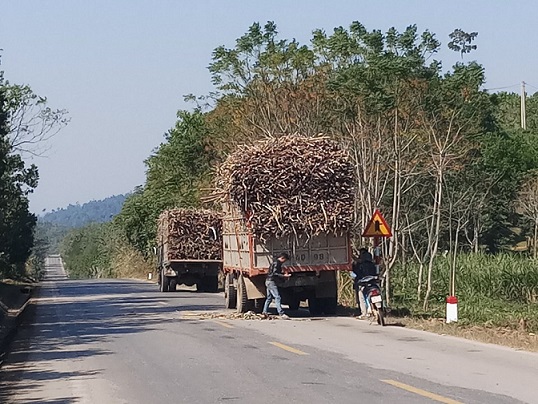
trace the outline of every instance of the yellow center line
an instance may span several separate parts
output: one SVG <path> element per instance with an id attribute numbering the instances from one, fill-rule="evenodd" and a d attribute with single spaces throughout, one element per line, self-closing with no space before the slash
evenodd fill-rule
<path id="1" fill-rule="evenodd" d="M 416 394 L 430 399 L 436 401 L 447 404 L 464 404 L 460 402 L 440 395 L 438 395 L 418 388 L 402 383 L 392 380 L 380 380 L 383 382 L 399 388 Z"/>
<path id="2" fill-rule="evenodd" d="M 280 348 L 289 352 L 296 353 L 294 354 L 301 355 L 309 355 L 308 353 L 304 352 L 289 346 L 282 344 L 278 342 L 269 342 L 269 344 Z"/>
<path id="3" fill-rule="evenodd" d="M 235 327 L 231 325 L 222 321 L 216 320 L 214 320 L 214 324 L 215 323 L 223 327 L 231 329 Z"/>

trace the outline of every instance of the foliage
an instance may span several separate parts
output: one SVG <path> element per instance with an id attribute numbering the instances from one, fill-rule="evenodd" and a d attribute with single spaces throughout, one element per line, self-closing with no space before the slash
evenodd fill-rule
<path id="1" fill-rule="evenodd" d="M 79 278 L 96 277 L 94 278 L 108 277 L 111 275 L 109 270 L 110 256 L 109 243 L 110 245 L 110 224 L 92 224 L 82 228 L 72 230 L 64 240 L 61 249 L 61 254 L 66 265 L 70 277 L 75 278 Z"/>
<path id="2" fill-rule="evenodd" d="M 138 189 L 126 200 L 121 212 L 115 221 L 121 228 L 126 237 L 127 241 L 146 257 L 150 255 L 155 242 L 157 219 L 160 213 L 165 209 L 177 207 L 198 207 L 203 193 L 203 188 L 208 186 L 212 164 L 216 157 L 209 145 L 211 138 L 211 129 L 206 120 L 205 114 L 198 109 L 192 112 L 179 111 L 176 125 L 165 135 L 165 140 L 146 161 L 147 170 L 145 186 Z"/>
<path id="3" fill-rule="evenodd" d="M 459 52 L 463 59 L 463 55 L 477 49 L 477 46 L 472 44 L 474 40 L 479 34 L 476 32 L 469 33 L 465 32 L 460 29 L 456 29 L 448 36 L 451 40 L 448 44 L 448 48 L 454 51 Z"/>
<path id="4" fill-rule="evenodd" d="M 42 218 L 38 218 L 34 234 L 35 243 L 46 252 L 46 255 L 52 255 L 59 254 L 59 247 L 61 242 L 71 229 L 70 227 L 58 224 L 43 221 Z"/>
<path id="5" fill-rule="evenodd" d="M 28 196 L 37 186 L 39 177 L 37 167 L 33 164 L 26 166 L 23 156 L 29 154 L 33 155 L 40 154 L 47 141 L 69 122 L 66 110 L 54 110 L 49 107 L 46 98 L 36 95 L 29 86 L 12 84 L 5 80 L 0 70 L 0 275 L 14 278 L 23 276 L 27 271 L 31 276 L 38 277 L 43 264 L 45 249 L 41 240 L 34 241 L 34 230 L 37 218 L 29 210 Z"/>
<path id="6" fill-rule="evenodd" d="M 152 262 L 146 260 L 142 255 L 126 242 L 121 230 L 115 223 L 110 223 L 91 224 L 82 228 L 72 229 L 68 235 L 62 241 L 60 249 L 68 273 L 71 278 L 140 277 L 145 277 L 153 268 Z"/>
<path id="7" fill-rule="evenodd" d="M 2 85 L 5 95 L 7 104 L 7 108 L 10 112 L 8 120 L 9 131 L 8 136 L 10 147 L 13 151 L 35 155 L 41 155 L 46 148 L 46 142 L 59 132 L 63 127 L 69 123 L 68 112 L 64 109 L 52 109 L 48 104 L 47 98 L 35 94 L 29 85 L 20 85 L 12 84 L 6 81 Z"/>
<path id="8" fill-rule="evenodd" d="M 521 130 L 521 117 L 520 113 L 521 109 L 521 99 L 520 94 L 504 92 L 499 92 L 501 93 L 492 94 L 491 98 L 496 107 L 495 110 L 496 121 L 499 127 L 503 130 L 513 132 Z M 526 125 L 528 133 L 536 133 L 538 130 L 538 93 L 534 93 L 526 98 Z"/>
<path id="9" fill-rule="evenodd" d="M 127 195 L 116 195 L 100 200 L 95 200 L 82 204 L 71 204 L 65 208 L 57 209 L 47 213 L 38 220 L 43 223 L 47 223 L 67 227 L 80 227 L 92 223 L 103 223 L 109 221 L 120 212 Z"/>
<path id="10" fill-rule="evenodd" d="M 20 155 L 14 152 L 9 140 L 9 119 L 11 113 L 5 91 L 0 81 L 0 275 L 11 277 L 16 277 L 24 274 L 24 263 L 28 259 L 33 243 L 33 230 L 36 220 L 35 216 L 28 211 L 28 194 L 37 186 L 38 174 L 35 165 L 26 167 Z"/>
<path id="11" fill-rule="evenodd" d="M 517 328 L 520 320 L 532 320 L 533 331 L 538 330 L 538 268 L 535 260 L 531 260 L 525 255 L 502 253 L 494 255 L 478 253 L 480 254 L 463 254 L 459 256 L 456 280 L 456 292 L 459 299 L 459 306 L 460 317 L 470 322 Z M 423 313 L 416 298 L 416 285 L 419 269 L 416 263 L 408 262 L 395 266 L 393 274 L 394 284 L 394 307 L 408 307 L 417 315 Z M 445 298 L 449 295 L 449 271 L 451 256 L 437 259 L 434 269 L 434 277 L 431 314 L 444 317 Z"/>

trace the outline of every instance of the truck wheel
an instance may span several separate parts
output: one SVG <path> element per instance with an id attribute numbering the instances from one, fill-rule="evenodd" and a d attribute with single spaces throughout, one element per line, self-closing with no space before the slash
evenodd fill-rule
<path id="1" fill-rule="evenodd" d="M 163 292 L 168 292 L 169 290 L 169 279 L 161 273 L 160 280 L 160 291 Z"/>
<path id="2" fill-rule="evenodd" d="M 216 291 L 224 291 L 225 285 L 225 279 L 227 275 L 227 274 L 222 271 L 223 270 L 219 270 L 218 275 L 218 290 Z"/>
<path id="3" fill-rule="evenodd" d="M 246 288 L 244 280 L 242 273 L 238 278 L 237 299 L 237 313 L 245 313 L 253 309 L 253 302 L 249 300 L 247 295 Z"/>
<path id="4" fill-rule="evenodd" d="M 225 275 L 225 286 L 224 290 L 225 296 L 225 307 L 228 309 L 235 309 L 237 304 L 237 291 L 233 284 L 233 277 L 230 273 Z"/>
<path id="5" fill-rule="evenodd" d="M 326 315 L 335 315 L 337 312 L 337 308 L 338 304 L 337 297 L 329 297 L 327 298 L 319 299 L 323 301 L 322 302 L 323 310 Z"/>
<path id="6" fill-rule="evenodd" d="M 318 316 L 322 314 L 323 310 L 322 303 L 321 299 L 313 297 L 308 299 L 309 311 L 312 316 Z"/>
<path id="7" fill-rule="evenodd" d="M 171 278 L 169 284 L 169 292 L 175 292 L 177 287 L 177 280 L 175 278 Z"/>

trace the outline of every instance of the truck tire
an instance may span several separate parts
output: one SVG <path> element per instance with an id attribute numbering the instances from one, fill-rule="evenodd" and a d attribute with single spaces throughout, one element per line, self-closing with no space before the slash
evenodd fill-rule
<path id="1" fill-rule="evenodd" d="M 168 292 L 169 290 L 169 281 L 168 277 L 164 276 L 161 270 L 160 281 L 160 288 L 159 288 L 161 292 Z"/>
<path id="2" fill-rule="evenodd" d="M 338 305 L 337 297 L 335 296 L 336 297 L 331 297 L 320 299 L 318 300 L 322 300 L 322 302 L 323 312 L 327 315 L 334 315 L 337 313 L 337 309 Z"/>
<path id="3" fill-rule="evenodd" d="M 171 278 L 169 282 L 169 292 L 176 292 L 177 284 L 178 284 L 177 279 L 173 278 Z"/>
<path id="4" fill-rule="evenodd" d="M 216 291 L 224 291 L 225 287 L 225 280 L 226 276 L 228 275 L 221 270 L 219 270 L 218 275 L 218 290 Z"/>
<path id="5" fill-rule="evenodd" d="M 323 312 L 323 307 L 321 299 L 313 297 L 308 299 L 308 301 L 309 311 L 312 316 L 318 316 L 322 314 Z"/>
<path id="6" fill-rule="evenodd" d="M 236 308 L 238 313 L 245 313 L 249 311 L 253 310 L 253 302 L 249 300 L 247 295 L 246 288 L 244 280 L 242 273 L 238 278 L 237 297 L 237 306 Z"/>
<path id="7" fill-rule="evenodd" d="M 225 298 L 225 307 L 228 309 L 235 309 L 237 304 L 237 291 L 233 283 L 233 275 L 229 272 L 225 277 L 225 286 L 224 290 Z"/>

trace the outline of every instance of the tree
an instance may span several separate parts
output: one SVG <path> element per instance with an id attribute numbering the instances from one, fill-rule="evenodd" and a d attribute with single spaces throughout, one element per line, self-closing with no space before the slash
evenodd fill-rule
<path id="1" fill-rule="evenodd" d="M 165 135 L 165 140 L 146 161 L 146 183 L 127 198 L 120 213 L 114 221 L 123 231 L 129 243 L 141 253 L 147 257 L 151 254 L 155 241 L 158 215 L 165 209 L 176 207 L 197 207 L 210 184 L 211 167 L 217 157 L 212 145 L 212 134 L 210 125 L 206 122 L 207 116 L 198 109 L 192 112 L 179 111 L 176 125 Z"/>
<path id="2" fill-rule="evenodd" d="M 517 205 L 519 211 L 523 216 L 531 221 L 533 225 L 533 257 L 535 260 L 538 256 L 538 174 L 535 172 L 528 176 L 527 180 L 522 185 L 519 194 Z"/>
<path id="3" fill-rule="evenodd" d="M 46 149 L 46 142 L 59 132 L 69 121 L 66 109 L 58 109 L 55 110 L 48 106 L 47 98 L 39 96 L 33 92 L 31 88 L 27 85 L 16 85 L 5 82 L 0 78 L 0 87 L 3 87 L 5 96 L 7 110 L 10 111 L 7 124 L 8 128 L 8 135 L 10 147 L 13 151 L 35 155 L 41 155 Z"/>
<path id="4" fill-rule="evenodd" d="M 10 115 L 9 104 L 5 95 L 5 89 L 0 87 L 0 273 L 10 276 L 20 275 L 24 270 L 24 264 L 30 255 L 33 244 L 33 231 L 37 218 L 29 212 L 28 194 L 37 186 L 38 176 L 37 168 L 34 164 L 27 168 L 19 154 L 14 153 L 9 136 L 9 119 Z"/>
<path id="5" fill-rule="evenodd" d="M 454 51 L 459 52 L 463 60 L 463 55 L 477 49 L 477 46 L 472 44 L 472 43 L 479 33 L 475 32 L 467 33 L 460 29 L 456 29 L 448 36 L 451 40 L 448 44 L 449 49 Z"/>

